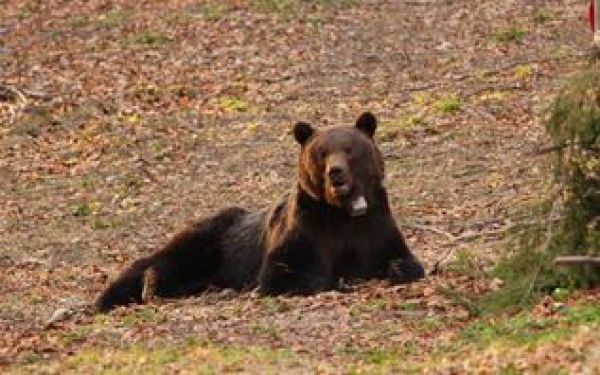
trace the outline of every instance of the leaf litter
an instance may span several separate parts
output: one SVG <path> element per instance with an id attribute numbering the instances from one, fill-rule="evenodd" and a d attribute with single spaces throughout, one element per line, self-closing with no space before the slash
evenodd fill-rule
<path id="1" fill-rule="evenodd" d="M 10 371 L 97 371 L 104 366 L 131 373 L 132 369 L 193 371 L 201 358 L 213 372 L 262 372 L 275 369 L 290 372 L 491 372 L 504 370 L 533 371 L 557 368 L 578 372 L 591 364 L 600 344 L 584 325 L 566 341 L 549 341 L 530 350 L 494 346 L 478 348 L 460 341 L 460 332 L 481 319 L 469 300 L 499 287 L 500 281 L 487 273 L 504 247 L 504 236 L 520 217 L 523 208 L 545 195 L 546 161 L 530 152 L 548 142 L 536 117 L 561 78 L 584 64 L 590 39 L 581 2 L 447 2 L 261 1 L 75 2 L 9 0 L 0 10 L 0 278 L 0 365 Z M 373 281 L 314 296 L 265 298 L 228 291 L 210 291 L 199 296 L 119 309 L 109 316 L 87 314 L 85 306 L 124 265 L 162 245 L 166 239 L 190 221 L 233 203 L 252 208 L 266 207 L 286 192 L 295 176 L 295 149 L 288 126 L 299 119 L 325 124 L 349 123 L 365 108 L 381 118 L 380 144 L 386 159 L 388 189 L 393 210 L 412 248 L 436 274 L 407 287 Z M 572 296 L 565 306 L 598 303 L 597 294 Z"/>

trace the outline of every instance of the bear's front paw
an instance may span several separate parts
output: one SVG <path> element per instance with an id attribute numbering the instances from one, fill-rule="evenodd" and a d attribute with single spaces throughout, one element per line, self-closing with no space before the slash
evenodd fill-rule
<path id="1" fill-rule="evenodd" d="M 392 283 L 407 283 L 415 281 L 425 277 L 425 273 L 424 269 L 421 264 L 417 261 L 410 259 L 395 259 L 390 262 L 388 270 L 388 275 Z"/>

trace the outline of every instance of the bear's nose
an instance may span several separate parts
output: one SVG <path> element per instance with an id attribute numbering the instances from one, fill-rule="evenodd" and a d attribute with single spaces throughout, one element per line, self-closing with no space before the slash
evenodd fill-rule
<path id="1" fill-rule="evenodd" d="M 345 182 L 344 170 L 340 167 L 335 166 L 331 167 L 328 173 L 330 179 L 333 186 L 335 187 L 339 187 L 345 185 L 346 181 Z"/>

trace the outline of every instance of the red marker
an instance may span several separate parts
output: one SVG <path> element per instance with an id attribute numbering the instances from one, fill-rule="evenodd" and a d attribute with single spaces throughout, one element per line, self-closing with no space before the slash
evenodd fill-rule
<path id="1" fill-rule="evenodd" d="M 592 31 L 594 31 L 596 30 L 595 26 L 596 22 L 595 17 L 596 13 L 595 12 L 595 0 L 591 0 L 589 8 L 589 21 Z"/>

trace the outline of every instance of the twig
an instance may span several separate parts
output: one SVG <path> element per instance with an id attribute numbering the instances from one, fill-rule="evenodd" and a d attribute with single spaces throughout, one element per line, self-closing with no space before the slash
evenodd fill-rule
<path id="1" fill-rule="evenodd" d="M 451 241 L 455 241 L 457 237 L 452 234 L 448 232 L 432 226 L 425 225 L 413 223 L 404 223 L 403 226 L 406 226 L 414 229 L 418 229 L 424 231 L 430 231 L 435 233 L 446 237 Z"/>
<path id="2" fill-rule="evenodd" d="M 3 91 L 6 93 L 10 93 L 17 97 L 20 101 L 26 103 L 28 98 L 48 100 L 52 98 L 51 95 L 40 91 L 36 91 L 23 88 L 18 88 L 12 85 L 0 84 L 0 95 Z"/>
<path id="3" fill-rule="evenodd" d="M 584 256 L 577 256 L 573 255 L 571 256 L 559 256 L 554 259 L 553 263 L 557 266 L 583 265 L 587 265 L 600 266 L 600 257 Z"/>
<path id="4" fill-rule="evenodd" d="M 25 89 L 21 89 L 21 91 L 25 96 L 30 98 L 48 100 L 52 99 L 52 95 L 44 92 Z"/>
<path id="5" fill-rule="evenodd" d="M 23 103 L 27 103 L 27 98 L 25 94 L 20 90 L 12 86 L 8 85 L 0 84 L 0 92 L 3 91 L 7 93 L 9 93 L 16 97 L 19 101 Z"/>
<path id="6" fill-rule="evenodd" d="M 589 142 L 575 141 L 577 142 L 566 143 L 545 147 L 540 148 L 531 152 L 530 155 L 541 155 L 552 152 L 557 151 L 563 150 L 565 148 L 570 146 L 575 145 L 579 146 L 587 150 L 596 152 L 600 152 L 600 148 L 594 146 L 593 142 Z"/>
<path id="7" fill-rule="evenodd" d="M 513 228 L 515 226 L 512 224 L 508 224 L 503 227 L 495 230 L 483 231 L 471 233 L 467 233 L 462 235 L 456 236 L 455 240 L 456 242 L 463 241 L 471 240 L 479 237 L 492 235 L 501 234 Z"/>

